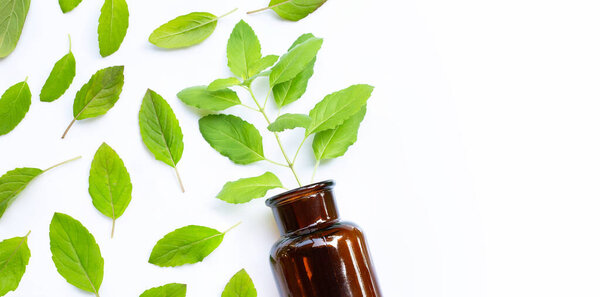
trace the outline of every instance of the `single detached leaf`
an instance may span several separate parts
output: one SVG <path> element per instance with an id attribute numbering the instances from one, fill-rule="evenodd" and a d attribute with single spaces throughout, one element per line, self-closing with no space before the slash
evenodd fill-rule
<path id="1" fill-rule="evenodd" d="M 162 48 L 167 48 L 171 49 L 176 48 L 181 48 L 191 46 L 200 43 L 210 36 L 214 31 L 216 27 L 218 18 L 213 14 L 205 12 L 194 12 L 189 14 L 180 16 L 162 25 L 158 28 L 150 35 L 149 40 L 152 44 Z"/>
<path id="2" fill-rule="evenodd" d="M 184 284 L 174 283 L 170 283 L 172 284 L 167 284 L 162 286 L 149 289 L 140 295 L 140 297 L 185 297 L 186 295 L 187 286 Z"/>
<path id="3" fill-rule="evenodd" d="M 149 259 L 149 263 L 163 267 L 171 267 L 200 262 L 220 245 L 223 239 L 225 234 L 214 229 L 202 226 L 191 225 L 174 230 L 169 233 L 157 242 L 152 251 Z"/>
<path id="4" fill-rule="evenodd" d="M 265 196 L 268 190 L 276 188 L 284 188 L 277 176 L 271 172 L 267 172 L 262 175 L 254 177 L 240 179 L 235 181 L 227 182 L 217 196 L 217 198 L 226 202 L 236 204 L 248 202 L 256 198 L 261 198 Z"/>
<path id="5" fill-rule="evenodd" d="M 235 274 L 230 280 L 222 293 L 221 297 L 256 297 L 257 293 L 252 280 L 245 270 L 246 269 L 242 269 Z"/>
<path id="6" fill-rule="evenodd" d="M 110 55 L 118 50 L 125 37 L 129 24 L 129 15 L 128 6 L 125 0 L 105 0 L 104 4 L 101 9 L 101 13 L 99 18 L 98 31 L 98 38 L 101 57 L 105 57 Z"/>
<path id="7" fill-rule="evenodd" d="M 313 12 L 326 2 L 328 0 L 271 0 L 269 7 L 274 11 L 281 17 L 288 20 L 292 21 L 296 21 L 300 20 L 304 18 Z"/>
<path id="8" fill-rule="evenodd" d="M 300 127 L 302 128 L 306 128 L 311 124 L 311 119 L 309 116 L 302 114 L 291 114 L 287 113 L 289 114 L 284 114 L 280 116 L 273 122 L 267 127 L 269 131 L 274 132 L 281 132 L 287 129 L 292 129 Z"/>
<path id="9" fill-rule="evenodd" d="M 323 39 L 313 37 L 295 46 L 288 52 L 282 56 L 277 64 L 272 69 L 269 77 L 270 85 L 274 86 L 279 83 L 287 81 L 293 78 L 303 71 L 316 56 L 323 42 Z"/>
<path id="10" fill-rule="evenodd" d="M 248 71 L 249 75 L 251 75 L 250 78 L 260 76 L 261 71 L 262 71 L 270 67 L 278 61 L 279 57 L 280 56 L 274 55 L 269 55 L 262 57 L 262 58 L 251 65 Z"/>
<path id="11" fill-rule="evenodd" d="M 0 58 L 3 58 L 7 56 L 15 49 L 20 37 L 28 12 L 30 4 L 30 0 L 4 0 L 0 2 Z"/>
<path id="12" fill-rule="evenodd" d="M 0 243 L 0 296 L 4 296 L 7 292 L 16 290 L 25 272 L 31 255 L 27 242 L 27 235 L 24 237 L 17 237 L 5 240 Z"/>
<path id="13" fill-rule="evenodd" d="M 11 131 L 22 121 L 29 109 L 31 102 L 31 93 L 28 85 L 26 81 L 23 81 L 12 86 L 4 92 L 0 99 L 0 135 L 5 135 Z"/>
<path id="14" fill-rule="evenodd" d="M 311 124 L 306 131 L 306 135 L 326 130 L 332 129 L 343 123 L 347 119 L 358 112 L 365 105 L 373 90 L 373 86 L 362 84 L 358 84 L 328 95 L 321 101 L 310 111 L 309 115 L 312 120 Z"/>
<path id="15" fill-rule="evenodd" d="M 104 269 L 104 260 L 101 255 L 100 249 L 93 236 L 79 221 L 65 214 L 59 213 L 55 213 L 50 224 L 50 248 L 52 255 L 52 259 L 56 267 L 59 274 L 70 284 L 80 289 L 93 293 L 97 296 L 103 279 Z"/>
<path id="16" fill-rule="evenodd" d="M 132 195 L 132 186 L 130 176 L 123 162 L 116 152 L 104 142 L 96 152 L 91 166 L 89 178 L 89 191 L 93 203 L 96 209 L 106 216 L 112 219 L 113 225 L 111 237 L 114 235 L 114 226 L 116 219 L 122 215 L 131 201 Z"/>
<path id="17" fill-rule="evenodd" d="M 142 139 L 147 148 L 151 151 L 155 158 L 174 168 L 177 175 L 182 192 L 184 192 L 183 185 L 176 166 L 182 156 L 184 146 L 183 139 L 183 135 L 177 119 L 173 111 L 167 102 L 158 94 L 152 90 L 148 89 L 143 99 L 139 114 L 139 122 Z"/>
<path id="18" fill-rule="evenodd" d="M 76 60 L 69 47 L 69 52 L 59 60 L 55 64 L 40 93 L 40 100 L 44 102 L 51 102 L 56 100 L 61 97 L 71 84 L 76 74 Z"/>
<path id="19" fill-rule="evenodd" d="M 316 57 L 307 64 L 307 66 L 293 78 L 287 81 L 277 84 L 273 88 L 273 93 L 276 104 L 280 107 L 287 105 L 297 100 L 305 93 L 308 83 L 314 72 L 314 65 L 316 62 Z M 307 33 L 300 36 L 287 51 L 291 51 L 296 46 L 309 39 L 314 38 L 314 34 Z"/>
<path id="20" fill-rule="evenodd" d="M 241 83 L 239 79 L 234 77 L 229 77 L 231 78 L 218 79 L 210 83 L 207 88 L 208 91 L 215 91 L 227 88 L 234 86 L 240 85 Z"/>
<path id="21" fill-rule="evenodd" d="M 16 169 L 9 171 L 3 175 L 0 179 L 0 216 L 1 218 L 8 206 L 20 192 L 24 190 L 27 185 L 36 177 L 43 173 L 42 169 L 32 168 L 16 168 Z"/>
<path id="22" fill-rule="evenodd" d="M 318 132 L 315 136 L 312 145 L 314 154 L 317 161 L 328 159 L 332 159 L 344 155 L 350 146 L 356 142 L 360 124 L 364 118 L 366 111 L 366 106 L 363 106 L 359 112 L 347 119 L 340 125 L 333 129 Z"/>
<path id="23" fill-rule="evenodd" d="M 261 50 L 261 46 L 258 38 L 251 27 L 247 23 L 242 20 L 240 20 L 234 28 L 228 40 L 227 49 L 228 65 L 231 71 L 231 72 L 245 80 L 257 73 L 250 73 L 250 67 L 262 58 Z"/>
<path id="24" fill-rule="evenodd" d="M 178 98 L 183 102 L 188 105 L 196 108 L 217 111 L 224 110 L 230 107 L 241 104 L 241 102 L 236 92 L 227 88 L 214 91 L 210 91 L 204 86 L 197 86 L 184 89 L 177 94 Z"/>
<path id="25" fill-rule="evenodd" d="M 72 10 L 78 6 L 81 2 L 83 0 L 58 0 L 59 4 L 63 13 L 66 13 Z"/>
<path id="26" fill-rule="evenodd" d="M 239 164 L 248 164 L 265 159 L 263 151 L 262 137 L 257 129 L 251 124 L 236 116 L 219 114 L 202 117 L 199 121 L 199 125 L 200 131 L 205 140 L 216 150 L 224 156 L 228 157 L 233 162 Z"/>

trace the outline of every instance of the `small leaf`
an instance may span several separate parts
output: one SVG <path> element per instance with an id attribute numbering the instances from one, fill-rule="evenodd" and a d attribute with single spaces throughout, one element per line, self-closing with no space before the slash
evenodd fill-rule
<path id="1" fill-rule="evenodd" d="M 233 77 L 229 77 L 231 78 L 218 79 L 210 83 L 207 88 L 208 91 L 215 91 L 227 88 L 234 86 L 240 85 L 241 83 L 238 78 Z"/>
<path id="2" fill-rule="evenodd" d="M 105 57 L 110 55 L 118 50 L 125 37 L 129 24 L 129 15 L 128 6 L 125 0 L 105 0 L 105 1 L 101 9 L 101 13 L 99 18 L 98 33 L 98 38 L 101 57 Z"/>
<path id="3" fill-rule="evenodd" d="M 233 162 L 239 164 L 248 164 L 265 159 L 263 151 L 262 137 L 257 129 L 251 124 L 236 116 L 230 115 L 217 114 L 203 117 L 199 121 L 199 125 L 200 131 L 205 140 L 216 150 L 224 156 L 228 157 Z"/>
<path id="4" fill-rule="evenodd" d="M 311 124 L 306 131 L 307 136 L 311 134 L 326 130 L 332 129 L 343 123 L 347 119 L 358 112 L 364 106 L 371 95 L 373 88 L 371 85 L 360 84 L 351 86 L 347 88 L 328 95 L 321 101 L 310 111 L 309 115 L 312 120 Z"/>
<path id="5" fill-rule="evenodd" d="M 40 93 L 40 100 L 44 102 L 51 102 L 56 100 L 61 97 L 71 84 L 76 74 L 76 60 L 69 47 L 69 52 L 59 60 L 55 64 Z"/>
<path id="6" fill-rule="evenodd" d="M 332 159 L 344 155 L 350 146 L 356 142 L 359 127 L 366 113 L 366 106 L 363 107 L 359 112 L 347 119 L 340 125 L 333 129 L 318 132 L 315 136 L 312 145 L 314 154 L 317 161 L 328 159 Z"/>
<path id="7" fill-rule="evenodd" d="M 30 0 L 3 0 L 0 4 L 0 58 L 3 58 L 9 55 L 16 47 L 23 29 L 30 5 Z"/>
<path id="8" fill-rule="evenodd" d="M 63 13 L 66 13 L 74 9 L 75 8 L 80 4 L 82 0 L 59 0 L 59 4 Z"/>
<path id="9" fill-rule="evenodd" d="M 52 259 L 60 275 L 70 284 L 80 289 L 93 293 L 97 296 L 103 279 L 104 269 L 104 260 L 101 255 L 100 249 L 93 236 L 79 221 L 65 214 L 59 213 L 55 213 L 50 224 L 50 248 L 52 255 Z"/>
<path id="10" fill-rule="evenodd" d="M 248 202 L 256 198 L 261 198 L 265 196 L 268 190 L 276 188 L 284 188 L 277 176 L 270 172 L 267 172 L 262 175 L 254 177 L 239 179 L 231 182 L 227 182 L 217 196 L 217 198 L 226 202 L 236 204 Z"/>
<path id="11" fill-rule="evenodd" d="M 316 56 L 324 40 L 320 38 L 311 38 L 294 47 L 280 58 L 279 62 L 272 68 L 269 78 L 270 84 L 272 86 L 289 80 L 293 78 L 306 68 L 306 67 Z"/>
<path id="12" fill-rule="evenodd" d="M 179 122 L 169 104 L 158 94 L 152 90 L 148 89 L 144 97 L 139 114 L 139 120 L 140 130 L 143 141 L 147 148 L 151 151 L 155 158 L 174 168 L 177 175 L 182 192 L 184 192 L 183 185 L 176 166 L 182 156 L 184 147 L 182 130 L 179 125 Z"/>
<path id="13" fill-rule="evenodd" d="M 284 114 L 280 116 L 273 122 L 267 127 L 269 131 L 274 132 L 281 132 L 287 129 L 292 129 L 300 127 L 302 128 L 306 128 L 311 124 L 311 119 L 309 116 L 302 114 L 291 114 L 287 113 L 289 114 Z"/>
<path id="14" fill-rule="evenodd" d="M 27 242 L 28 233 L 25 237 L 16 237 L 0 242 L 0 296 L 3 296 L 9 292 L 16 290 L 25 272 L 31 255 Z"/>
<path id="15" fill-rule="evenodd" d="M 215 91 L 210 91 L 204 86 L 197 86 L 184 89 L 177 94 L 178 98 L 183 102 L 188 105 L 196 108 L 217 111 L 224 110 L 230 107 L 241 104 L 241 102 L 236 92 L 227 88 Z"/>
<path id="16" fill-rule="evenodd" d="M 280 56 L 274 55 L 266 55 L 268 56 L 263 57 L 250 66 L 249 70 L 249 74 L 251 74 L 251 76 L 249 79 L 253 77 L 261 76 L 260 72 L 270 67 L 278 61 L 279 57 Z"/>
<path id="17" fill-rule="evenodd" d="M 287 20 L 294 21 L 300 20 L 304 18 L 313 12 L 326 2 L 328 0 L 271 0 L 269 7 L 274 11 L 281 17 Z"/>
<path id="18" fill-rule="evenodd" d="M 172 284 L 167 284 L 162 286 L 149 289 L 140 295 L 140 297 L 185 297 L 186 295 L 187 286 L 184 284 L 174 283 L 170 283 Z"/>
<path id="19" fill-rule="evenodd" d="M 152 251 L 150 256 L 149 263 L 162 267 L 171 267 L 200 262 L 220 245 L 223 239 L 225 234 L 214 229 L 202 226 L 191 225 L 174 230 L 169 233 L 157 242 Z"/>
<path id="20" fill-rule="evenodd" d="M 235 274 L 230 280 L 222 293 L 221 297 L 257 297 L 257 292 L 254 285 L 252 280 L 245 270 L 246 269 L 242 269 Z"/>
<path id="21" fill-rule="evenodd" d="M 250 67 L 262 58 L 261 50 L 261 46 L 258 38 L 252 28 L 247 23 L 242 20 L 240 20 L 234 28 L 229 38 L 227 45 L 227 49 L 228 65 L 232 73 L 240 77 L 245 80 L 254 75 L 255 74 L 250 73 Z"/>
<path id="22" fill-rule="evenodd" d="M 29 109 L 31 102 L 31 93 L 28 85 L 26 81 L 23 81 L 12 86 L 4 92 L 0 99 L 0 135 L 5 135 L 11 131 L 22 121 Z"/>
<path id="23" fill-rule="evenodd" d="M 92 162 L 89 178 L 89 192 L 93 203 L 96 209 L 106 216 L 112 219 L 113 225 L 111 236 L 112 238 L 114 234 L 114 226 L 116 219 L 122 215 L 131 201 L 132 193 L 132 186 L 129 174 L 123 162 L 116 152 L 104 142 L 97 151 Z"/>
<path id="24" fill-rule="evenodd" d="M 0 179 L 0 218 L 2 216 L 9 205 L 17 196 L 20 192 L 24 190 L 27 185 L 36 177 L 43 173 L 42 169 L 32 168 L 16 168 L 16 169 L 9 171 L 3 175 Z"/>
<path id="25" fill-rule="evenodd" d="M 205 12 L 194 12 L 189 14 L 180 16 L 162 25 L 158 28 L 150 35 L 149 40 L 151 43 L 159 47 L 172 49 L 177 48 L 181 48 L 191 46 L 200 43 L 210 36 L 214 31 L 217 25 L 218 18 L 213 14 Z"/>
<path id="26" fill-rule="evenodd" d="M 314 66 L 316 62 L 316 56 L 305 68 L 293 78 L 285 82 L 280 83 L 273 86 L 273 95 L 276 103 L 280 108 L 297 100 L 305 93 L 308 83 L 314 72 Z M 300 36 L 292 45 L 288 50 L 289 51 L 293 49 L 296 46 L 309 39 L 314 38 L 314 34 L 307 33 Z"/>

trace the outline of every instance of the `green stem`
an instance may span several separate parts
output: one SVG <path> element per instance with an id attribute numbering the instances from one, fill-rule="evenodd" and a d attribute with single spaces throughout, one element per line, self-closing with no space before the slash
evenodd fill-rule
<path id="1" fill-rule="evenodd" d="M 242 222 L 240 221 L 223 232 L 221 233 L 225 234 L 232 230 L 233 229 L 241 224 Z"/>
<path id="2" fill-rule="evenodd" d="M 216 18 L 219 19 L 220 19 L 229 15 L 233 13 L 239 9 L 237 8 L 234 9 L 229 12 L 228 12 L 225 14 L 218 17 Z"/>
<path id="3" fill-rule="evenodd" d="M 305 136 L 302 141 L 297 150 L 292 161 L 292 164 L 296 165 L 295 164 L 296 160 L 299 153 L 302 147 L 306 140 L 307 140 L 308 136 Z"/>
<path id="4" fill-rule="evenodd" d="M 278 162 L 272 160 L 267 158 L 265 158 L 265 161 L 272 163 L 272 164 L 284 167 L 288 167 L 288 165 Z"/>
<path id="5" fill-rule="evenodd" d="M 313 171 L 311 179 L 311 183 L 315 182 L 314 181 L 315 176 L 317 171 L 317 169 L 320 164 L 320 160 L 318 160 L 315 165 Z"/>
<path id="6" fill-rule="evenodd" d="M 114 236 L 114 233 L 115 229 L 116 219 L 113 218 L 112 223 L 111 236 L 111 240 Z"/>
<path id="7" fill-rule="evenodd" d="M 251 110 L 258 112 L 259 112 L 261 111 L 257 109 L 242 103 L 243 104 L 239 104 L 242 106 Z"/>
<path id="8" fill-rule="evenodd" d="M 289 0 L 270 6 L 255 10 L 247 12 L 247 14 L 252 14 L 264 11 L 270 9 L 274 8 L 287 3 L 291 1 L 292 0 Z"/>
<path id="9" fill-rule="evenodd" d="M 71 52 L 71 38 L 70 34 L 68 34 L 69 46 L 69 52 Z"/>
<path id="10" fill-rule="evenodd" d="M 181 177 L 178 170 L 176 166 L 174 168 L 176 175 L 177 178 L 181 189 L 183 194 L 184 192 L 185 194 L 185 191 Z"/>
<path id="11" fill-rule="evenodd" d="M 81 158 L 81 156 L 77 156 L 77 157 L 67 160 L 52 166 L 42 171 L 44 172 L 44 173 L 52 169 L 67 163 Z"/>

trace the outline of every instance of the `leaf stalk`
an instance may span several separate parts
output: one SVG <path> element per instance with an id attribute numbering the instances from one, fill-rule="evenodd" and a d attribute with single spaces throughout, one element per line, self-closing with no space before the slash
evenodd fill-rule
<path id="1" fill-rule="evenodd" d="M 181 177 L 178 170 L 176 166 L 174 168 L 178 181 L 179 184 L 183 194 L 184 192 L 185 194 L 185 191 L 182 181 Z"/>
<path id="2" fill-rule="evenodd" d="M 46 172 L 50 170 L 65 164 L 70 162 L 73 161 L 77 160 L 81 158 L 81 156 L 76 156 L 78 157 L 72 158 L 70 159 L 59 163 L 52 166 L 42 171 L 45 172 Z"/>
<path id="3" fill-rule="evenodd" d="M 292 0 L 288 0 L 277 4 L 270 6 L 259 9 L 254 10 L 252 11 L 248 11 L 247 14 L 252 14 L 268 10 L 288 3 L 289 2 L 293 1 Z"/>

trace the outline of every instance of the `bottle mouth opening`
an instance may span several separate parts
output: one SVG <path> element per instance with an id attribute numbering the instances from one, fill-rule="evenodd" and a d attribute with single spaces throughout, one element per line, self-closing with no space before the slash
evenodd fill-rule
<path id="1" fill-rule="evenodd" d="M 299 199 L 305 198 L 309 198 L 314 194 L 322 191 L 327 189 L 331 189 L 336 183 L 332 180 L 323 181 L 311 184 L 296 188 L 274 196 L 266 200 L 266 205 L 270 207 L 276 207 L 293 202 Z"/>

